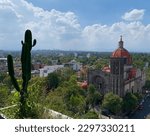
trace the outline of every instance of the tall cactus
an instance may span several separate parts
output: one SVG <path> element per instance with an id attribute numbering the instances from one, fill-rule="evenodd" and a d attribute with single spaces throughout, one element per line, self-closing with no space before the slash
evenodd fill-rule
<path id="1" fill-rule="evenodd" d="M 22 45 L 21 62 L 22 66 L 22 79 L 23 81 L 21 90 L 20 88 L 17 81 L 15 77 L 14 71 L 13 60 L 11 55 L 9 55 L 7 56 L 8 70 L 11 80 L 15 88 L 20 94 L 20 99 L 19 114 L 19 118 L 25 118 L 27 117 L 26 102 L 28 93 L 27 89 L 29 80 L 31 79 L 31 51 L 32 47 L 36 45 L 36 41 L 34 38 L 33 43 L 32 45 L 32 34 L 30 30 L 26 30 L 25 35 L 24 41 L 25 42 L 21 41 Z"/>

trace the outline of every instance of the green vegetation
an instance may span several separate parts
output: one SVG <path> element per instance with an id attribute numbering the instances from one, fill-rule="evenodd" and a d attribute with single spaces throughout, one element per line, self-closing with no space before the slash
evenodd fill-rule
<path id="1" fill-rule="evenodd" d="M 146 80 L 145 84 L 144 89 L 148 89 L 149 91 L 150 87 L 150 80 Z"/>
<path id="2" fill-rule="evenodd" d="M 122 100 L 123 102 L 122 98 L 121 98 L 117 95 L 116 95 L 111 92 L 109 93 L 107 93 L 104 97 L 103 104 L 102 102 L 102 107 L 107 109 L 111 112 L 115 114 L 119 113 L 121 111 L 122 107 Z"/>
<path id="3" fill-rule="evenodd" d="M 95 106 L 100 104 L 102 100 L 102 94 L 101 96 L 100 92 L 98 92 L 94 86 L 95 85 L 90 84 L 88 88 L 86 96 L 86 100 L 87 108 L 90 109 L 94 108 Z"/>
<path id="4" fill-rule="evenodd" d="M 131 93 L 127 93 L 124 98 L 123 101 L 123 107 L 124 111 L 128 111 L 126 112 L 131 111 L 136 108 L 136 107 L 138 103 L 138 99 L 135 95 Z"/>
<path id="5" fill-rule="evenodd" d="M 59 83 L 59 75 L 55 73 L 52 73 L 48 74 L 48 75 L 46 79 L 47 81 L 47 89 L 50 90 L 52 89 L 53 90 L 58 87 Z"/>
<path id="6" fill-rule="evenodd" d="M 96 60 L 94 64 L 95 69 L 102 69 L 104 67 L 109 65 L 109 59 L 102 58 L 97 60 Z"/>
<path id="7" fill-rule="evenodd" d="M 3 83 L 5 78 L 7 75 L 4 73 L 0 73 L 0 83 Z"/>
<path id="8" fill-rule="evenodd" d="M 93 111 L 91 111 L 87 112 L 85 115 L 84 113 L 83 119 L 98 119 L 99 118 L 97 113 Z"/>
<path id="9" fill-rule="evenodd" d="M 48 107 L 55 110 L 63 113 L 69 116 L 74 117 L 81 117 L 78 115 L 82 115 L 84 113 L 85 109 L 85 101 L 84 90 L 81 89 L 78 85 L 76 80 L 76 76 L 72 75 L 74 76 L 71 76 L 68 82 L 66 81 L 53 91 L 49 93 L 48 97 L 47 95 L 46 103 Z"/>
<path id="10" fill-rule="evenodd" d="M 122 112 L 126 112 L 134 110 L 140 100 L 141 100 L 142 96 L 137 93 L 133 94 L 129 93 L 124 98 L 120 98 L 119 96 L 109 93 L 104 96 L 99 92 L 96 89 L 93 85 L 89 85 L 87 89 L 82 89 L 77 81 L 79 81 L 76 76 L 76 74 L 73 70 L 69 68 L 65 68 L 61 69 L 54 73 L 49 74 L 47 78 L 35 77 L 31 77 L 29 68 L 31 63 L 26 63 L 31 61 L 30 52 L 23 56 L 23 52 L 31 51 L 32 47 L 25 49 L 27 39 L 25 37 L 25 43 L 22 42 L 23 45 L 21 61 L 23 62 L 22 69 L 23 74 L 22 75 L 23 80 L 19 77 L 15 78 L 15 74 L 13 70 L 13 61 L 11 56 L 8 56 L 10 71 L 10 77 L 5 73 L 0 73 L 0 108 L 5 107 L 13 105 L 17 106 L 1 111 L 0 113 L 3 113 L 6 117 L 11 118 L 53 118 L 49 113 L 44 110 L 52 109 L 74 118 L 87 118 L 91 119 L 100 118 L 95 109 L 101 110 L 102 107 L 117 115 L 118 115 Z M 109 65 L 109 59 L 110 53 L 102 54 L 104 53 L 91 53 L 91 57 L 86 57 L 87 53 L 83 52 L 79 53 L 76 58 L 73 53 L 64 52 L 67 54 L 62 56 L 58 53 L 48 52 L 46 57 L 45 53 L 42 54 L 35 52 L 32 57 L 35 61 L 42 62 L 46 65 L 52 65 L 52 60 L 59 60 L 58 64 L 66 63 L 74 59 L 79 62 L 83 63 L 86 72 L 81 74 L 83 74 L 82 82 L 86 78 L 85 73 L 88 72 L 88 68 L 100 69 L 104 66 Z M 137 54 L 133 53 L 133 65 L 138 68 L 142 69 L 146 62 L 150 62 L 150 54 Z M 148 66 L 146 70 L 147 80 L 144 89 L 150 89 L 150 67 Z M 18 58 L 20 52 L 13 54 L 14 58 Z M 24 109 L 20 110 L 22 100 Z M 26 55 L 29 55 L 29 59 L 25 59 Z M 12 86 L 11 80 L 14 82 Z M 22 115 L 19 113 L 23 113 Z"/>
<path id="11" fill-rule="evenodd" d="M 8 94 L 9 94 L 8 89 L 6 86 L 1 86 L 0 93 L 0 107 L 4 107 L 5 106 L 7 102 L 7 98 Z"/>

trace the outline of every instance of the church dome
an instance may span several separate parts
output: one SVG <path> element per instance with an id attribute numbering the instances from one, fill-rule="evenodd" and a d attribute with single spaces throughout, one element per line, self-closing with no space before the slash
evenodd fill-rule
<path id="1" fill-rule="evenodd" d="M 119 46 L 118 49 L 117 49 L 112 53 L 112 57 L 117 58 L 126 58 L 127 60 L 127 64 L 131 64 L 132 62 L 132 58 L 130 54 L 123 46 L 122 35 L 119 42 Z"/>

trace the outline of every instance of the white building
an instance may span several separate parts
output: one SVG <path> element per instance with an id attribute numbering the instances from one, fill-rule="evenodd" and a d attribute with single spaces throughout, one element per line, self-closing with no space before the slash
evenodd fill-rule
<path id="1" fill-rule="evenodd" d="M 73 60 L 69 62 L 65 64 L 64 63 L 64 67 L 69 67 L 73 69 L 74 71 L 78 71 L 82 68 L 82 64 L 74 60 Z"/>
<path id="2" fill-rule="evenodd" d="M 40 77 L 47 77 L 49 73 L 52 73 L 58 70 L 59 69 L 63 68 L 65 66 L 63 65 L 53 65 L 51 66 L 45 66 L 41 69 L 40 70 Z"/>
<path id="3" fill-rule="evenodd" d="M 89 53 L 85 56 L 88 58 L 92 57 L 91 56 L 91 54 Z"/>
<path id="4" fill-rule="evenodd" d="M 0 58 L 0 63 L 7 65 L 7 58 Z"/>

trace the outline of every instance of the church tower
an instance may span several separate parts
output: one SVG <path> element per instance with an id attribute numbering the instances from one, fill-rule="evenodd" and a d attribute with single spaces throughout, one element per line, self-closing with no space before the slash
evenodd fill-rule
<path id="1" fill-rule="evenodd" d="M 122 35 L 120 38 L 119 45 L 118 49 L 113 52 L 111 57 L 110 60 L 110 66 L 111 70 L 110 77 L 111 83 L 110 81 L 111 87 L 111 91 L 113 91 L 113 93 L 118 95 L 120 96 L 124 96 L 124 66 L 128 66 L 131 65 L 132 61 L 132 59 L 128 51 L 123 47 L 124 45 L 124 43 L 122 39 Z"/>
<path id="2" fill-rule="evenodd" d="M 110 66 L 102 68 L 101 70 L 97 69 L 98 70 L 93 70 L 93 69 L 88 71 L 88 84 L 92 84 L 95 85 L 96 89 L 101 92 L 101 94 L 105 95 L 107 93 L 111 91 L 115 94 L 120 96 L 121 97 L 125 96 L 125 94 L 129 92 L 132 93 L 138 92 L 142 92 L 142 86 L 144 85 L 145 81 L 145 77 L 143 73 L 140 69 L 137 69 L 132 66 L 132 58 L 130 54 L 124 47 L 124 43 L 121 36 L 119 41 L 118 43 L 119 47 L 113 52 L 110 58 Z"/>

